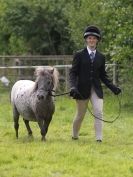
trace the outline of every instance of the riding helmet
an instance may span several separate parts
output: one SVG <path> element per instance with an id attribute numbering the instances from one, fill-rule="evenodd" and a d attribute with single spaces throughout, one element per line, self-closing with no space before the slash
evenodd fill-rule
<path id="1" fill-rule="evenodd" d="M 101 33 L 99 28 L 95 26 L 91 25 L 92 26 L 88 26 L 85 30 L 84 34 L 84 38 L 86 38 L 91 35 L 94 36 L 96 36 L 98 39 L 99 41 L 101 38 Z"/>

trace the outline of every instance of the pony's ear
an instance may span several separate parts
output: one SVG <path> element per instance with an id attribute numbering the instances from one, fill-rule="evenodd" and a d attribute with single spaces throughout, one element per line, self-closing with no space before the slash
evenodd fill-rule
<path id="1" fill-rule="evenodd" d="M 48 72 L 50 72 L 52 75 L 54 72 L 54 68 Z"/>
<path id="2" fill-rule="evenodd" d="M 34 72 L 34 76 L 37 77 L 38 75 L 38 73 L 37 68 Z"/>
<path id="3" fill-rule="evenodd" d="M 34 73 L 35 76 L 37 77 L 41 75 L 44 76 L 45 75 L 45 71 L 44 67 L 37 67 Z"/>

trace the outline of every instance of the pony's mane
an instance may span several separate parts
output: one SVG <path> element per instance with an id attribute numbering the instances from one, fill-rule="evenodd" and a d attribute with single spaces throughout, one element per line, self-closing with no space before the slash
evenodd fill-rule
<path id="1" fill-rule="evenodd" d="M 57 88 L 59 79 L 59 73 L 57 69 L 55 67 L 49 66 L 44 67 L 40 66 L 41 67 L 37 67 L 35 71 L 35 76 L 37 77 L 51 73 L 50 74 L 52 75 L 53 79 L 54 88 L 53 89 L 55 90 Z"/>

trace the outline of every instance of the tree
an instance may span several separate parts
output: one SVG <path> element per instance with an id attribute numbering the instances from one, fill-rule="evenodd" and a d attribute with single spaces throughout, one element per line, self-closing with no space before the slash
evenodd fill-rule
<path id="1" fill-rule="evenodd" d="M 8 27 L 9 32 L 5 34 L 9 34 L 6 43 L 9 43 L 8 51 L 9 53 L 13 53 L 19 51 L 18 43 L 20 47 L 20 51 L 24 52 L 29 52 L 33 54 L 59 54 L 70 53 L 72 49 L 72 45 L 67 45 L 69 44 L 71 40 L 69 32 L 67 27 L 68 25 L 67 19 L 65 17 L 63 13 L 63 3 L 66 1 L 58 1 L 58 3 L 55 1 L 48 1 L 44 0 L 40 1 L 38 0 L 34 1 L 30 0 L 29 1 L 23 0 L 19 1 L 17 0 L 13 2 L 9 2 L 6 4 L 8 7 L 5 12 L 4 16 L 2 18 L 2 25 L 5 27 L 9 26 Z M 27 47 L 22 47 L 23 45 Z M 60 7 L 59 5 L 60 2 Z"/>
<path id="2" fill-rule="evenodd" d="M 99 46 L 108 57 L 108 59 L 110 59 L 118 61 L 122 61 L 129 60 L 132 58 L 133 48 L 133 30 L 132 26 L 133 22 L 133 4 L 131 0 L 126 1 L 122 0 L 118 1 L 112 0 L 108 1 L 104 0 L 96 0 L 95 2 L 92 0 L 87 1 L 83 0 L 80 0 L 77 7 L 73 1 L 69 6 L 69 12 L 67 15 L 69 20 L 69 24 L 71 31 L 72 40 L 74 41 L 76 48 L 81 48 L 83 45 L 83 36 L 84 28 L 88 25 L 92 24 L 96 25 L 100 27 L 102 32 L 102 42 L 100 46 Z"/>
<path id="3" fill-rule="evenodd" d="M 73 51 L 79 49 L 84 46 L 83 34 L 85 27 L 92 24 L 99 26 L 102 32 L 102 40 L 98 47 L 107 55 L 108 60 L 124 61 L 131 60 L 133 51 L 133 30 L 132 26 L 133 22 L 133 5 L 132 0 L 126 0 L 128 1 L 120 0 L 108 0 L 110 1 L 102 0 L 88 0 L 90 1 L 82 0 L 38 0 L 16 0 L 12 1 L 6 0 L 0 0 L 0 42 L 1 40 L 0 51 L 1 53 L 12 54 L 20 54 L 24 53 L 39 54 L 72 54 Z"/>
<path id="4" fill-rule="evenodd" d="M 107 20 L 104 21 L 104 25 L 102 25 L 104 30 L 104 39 L 106 46 L 104 46 L 105 48 L 105 52 L 108 53 L 113 60 L 120 61 L 130 60 L 132 58 L 133 46 L 133 31 L 132 27 L 133 21 L 132 17 L 133 15 L 133 5 L 131 1 L 129 0 L 128 1 L 128 3 L 122 0 L 123 1 L 117 1 L 117 2 L 114 0 L 110 1 L 108 2 L 110 3 L 104 2 L 103 11 L 103 18 Z"/>

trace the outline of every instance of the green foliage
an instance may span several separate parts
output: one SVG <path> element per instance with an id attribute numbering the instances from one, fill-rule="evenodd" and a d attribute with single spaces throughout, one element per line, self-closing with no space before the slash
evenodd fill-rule
<path id="1" fill-rule="evenodd" d="M 10 39 L 9 40 L 9 53 L 21 54 L 27 52 L 27 48 L 26 43 L 22 37 L 19 37 L 11 35 Z"/>
<path id="2" fill-rule="evenodd" d="M 127 60 L 125 61 L 132 59 L 133 47 L 133 30 L 132 26 L 133 22 L 133 6 L 132 1 L 128 0 L 128 2 L 122 1 L 117 1 L 113 0 L 107 1 L 104 0 L 100 1 L 98 0 L 94 2 L 93 0 L 85 1 L 86 0 L 81 0 L 80 3 L 79 7 L 74 6 L 73 2 L 69 8 L 70 8 L 69 13 L 67 13 L 69 20 L 69 24 L 72 30 L 72 38 L 76 45 L 76 48 L 81 48 L 83 45 L 83 34 L 84 28 L 88 25 L 92 24 L 96 25 L 100 27 L 102 32 L 102 39 L 103 43 L 99 46 L 106 55 L 108 55 L 108 58 L 113 60 L 120 61 Z"/>
<path id="3" fill-rule="evenodd" d="M 68 16 L 69 22 L 69 23 L 71 30 L 72 39 L 74 40 L 77 49 L 83 47 L 83 33 L 86 27 L 87 26 L 92 24 L 97 25 L 99 25 L 98 21 L 96 19 L 99 15 L 99 4 L 98 0 L 95 1 L 91 0 L 88 1 L 82 0 L 78 2 L 80 3 L 73 2 L 75 1 L 72 2 L 68 5 L 69 11 L 70 12 L 66 11 L 66 15 Z"/>
<path id="4" fill-rule="evenodd" d="M 133 46 L 133 32 L 132 25 L 133 21 L 132 17 L 133 13 L 133 7 L 131 1 L 129 1 L 129 3 L 122 1 L 115 1 L 113 0 L 109 2 L 111 3 L 106 2 L 104 5 L 104 12 L 106 9 L 106 13 L 102 15 L 107 19 L 106 22 L 103 27 L 105 34 L 104 38 L 106 46 L 105 47 L 105 52 L 107 52 L 111 57 L 114 60 L 120 61 L 125 60 L 129 60 L 132 58 Z"/>
<path id="5" fill-rule="evenodd" d="M 70 36 L 70 35 L 66 26 L 68 24 L 67 20 L 63 14 L 63 5 L 64 1 L 60 1 L 60 7 L 59 4 L 55 1 L 25 1 L 23 0 L 19 1 L 18 0 L 11 2 L 11 1 L 7 3 L 7 8 L 2 19 L 2 24 L 1 24 L 3 27 L 8 29 L 8 32 L 6 29 L 5 33 L 8 34 L 8 38 L 2 42 L 9 43 L 10 47 L 6 50 L 11 54 L 18 51 L 19 54 L 19 47 L 21 52 L 21 53 L 28 52 L 26 53 L 37 54 L 51 54 L 70 53 L 71 50 L 72 52 L 72 46 L 67 44 L 71 41 Z M 19 43 L 19 46 L 17 46 L 16 41 L 18 38 L 17 43 Z M 25 47 L 21 46 L 25 43 Z M 16 45 L 12 47 L 11 45 Z M 27 49 L 27 51 L 24 50 Z"/>
<path id="6" fill-rule="evenodd" d="M 97 25 L 101 29 L 102 33 L 102 40 L 99 44 L 99 48 L 107 55 L 109 60 L 115 60 L 121 62 L 133 59 L 132 58 L 133 48 L 133 30 L 132 26 L 133 22 L 133 5 L 132 0 L 126 0 L 128 1 L 120 0 L 108 0 L 110 1 L 102 0 L 88 0 L 90 1 L 82 0 L 73 1 L 67 0 L 26 0 L 16 0 L 12 1 L 4 0 L 0 0 L 0 43 L 1 41 L 0 50 L 0 54 L 21 54 L 25 53 L 38 54 L 72 54 L 73 51 L 82 48 L 84 44 L 83 34 L 85 27 L 91 24 Z"/>

